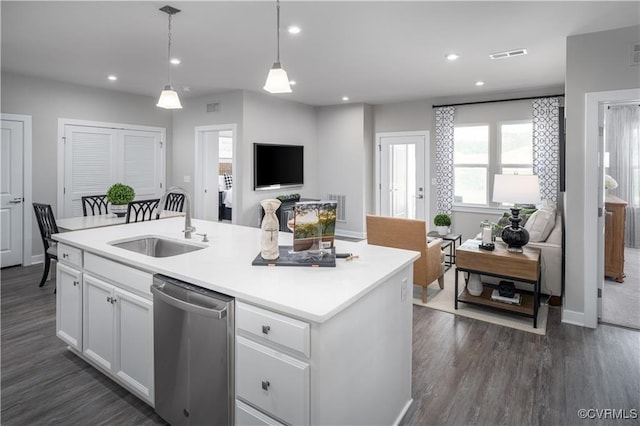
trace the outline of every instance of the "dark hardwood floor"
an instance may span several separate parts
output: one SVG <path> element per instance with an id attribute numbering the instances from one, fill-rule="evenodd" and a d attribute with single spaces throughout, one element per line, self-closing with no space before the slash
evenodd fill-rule
<path id="1" fill-rule="evenodd" d="M 603 325 L 596 330 L 560 324 L 560 310 L 551 308 L 546 337 L 414 306 L 413 389 L 414 403 L 403 420 L 402 425 L 551 425 L 606 424 L 639 425 L 640 420 L 581 420 L 577 413 L 579 409 L 611 409 L 640 410 L 640 332 Z M 37 286 L 43 265 L 5 269 L 1 270 L 1 424 L 6 425 L 63 424 L 146 425 L 164 423 L 150 407 L 68 351 L 65 346 L 55 335 L 55 297 L 51 282 L 41 289 Z"/>

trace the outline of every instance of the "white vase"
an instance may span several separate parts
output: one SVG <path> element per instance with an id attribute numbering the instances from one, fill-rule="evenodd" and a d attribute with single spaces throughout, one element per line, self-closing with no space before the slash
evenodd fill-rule
<path id="1" fill-rule="evenodd" d="M 473 296 L 480 296 L 483 291 L 483 285 L 480 278 L 480 274 L 470 274 L 467 284 L 467 291 Z"/>
<path id="2" fill-rule="evenodd" d="M 448 234 L 449 232 L 449 227 L 447 226 L 437 226 L 436 228 L 439 235 L 444 236 Z"/>
<path id="3" fill-rule="evenodd" d="M 111 213 L 112 213 L 119 217 L 124 217 L 126 214 L 128 206 L 128 204 L 110 204 L 110 209 Z"/>
<path id="4" fill-rule="evenodd" d="M 279 222 L 275 212 L 282 203 L 276 199 L 265 199 L 260 202 L 265 212 L 261 226 L 261 257 L 266 260 L 276 260 L 279 256 L 278 238 L 279 226 Z"/>

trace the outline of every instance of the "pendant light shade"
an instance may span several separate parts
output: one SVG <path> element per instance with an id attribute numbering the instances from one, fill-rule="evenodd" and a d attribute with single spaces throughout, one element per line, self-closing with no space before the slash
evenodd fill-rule
<path id="1" fill-rule="evenodd" d="M 159 9 L 163 12 L 167 13 L 168 17 L 168 55 L 167 62 L 168 72 L 167 83 L 161 93 L 158 102 L 155 106 L 166 109 L 181 109 L 182 106 L 177 93 L 173 88 L 171 84 L 171 41 L 172 43 L 171 24 L 172 16 L 180 12 L 181 11 L 168 5 L 167 5 Z"/>
<path id="2" fill-rule="evenodd" d="M 156 106 L 167 109 L 181 109 L 182 106 L 177 93 L 171 85 L 166 85 L 162 91 L 159 98 L 158 102 Z"/>
<path id="3" fill-rule="evenodd" d="M 280 62 L 275 62 L 269 72 L 263 89 L 271 93 L 291 93 L 292 91 L 286 71 L 282 68 Z"/>
<path id="4" fill-rule="evenodd" d="M 270 70 L 263 89 L 271 93 L 291 93 L 292 91 L 286 71 L 282 67 L 280 61 L 280 48 L 279 44 L 280 24 L 280 9 L 279 0 L 277 0 L 277 59 Z"/>

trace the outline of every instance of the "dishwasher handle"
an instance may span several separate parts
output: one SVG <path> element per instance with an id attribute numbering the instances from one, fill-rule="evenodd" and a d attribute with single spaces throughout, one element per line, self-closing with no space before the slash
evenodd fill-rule
<path id="1" fill-rule="evenodd" d="M 227 314 L 227 308 L 226 304 L 220 309 L 208 306 L 204 303 L 198 303 L 198 298 L 189 298 L 193 300 L 187 301 L 169 294 L 164 289 L 165 285 L 158 285 L 154 283 L 151 287 L 151 291 L 154 296 L 166 303 L 184 311 L 215 318 L 220 320 L 226 318 Z M 207 296 L 200 296 L 201 299 Z"/>

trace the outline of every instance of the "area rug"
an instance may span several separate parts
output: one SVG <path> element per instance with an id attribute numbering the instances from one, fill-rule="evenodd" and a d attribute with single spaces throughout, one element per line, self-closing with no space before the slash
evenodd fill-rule
<path id="1" fill-rule="evenodd" d="M 422 291 L 422 287 L 418 286 L 413 286 L 413 304 L 446 312 L 499 325 L 513 328 L 529 332 L 540 335 L 546 335 L 546 326 L 548 314 L 548 306 L 542 303 L 538 312 L 538 321 L 537 328 L 533 328 L 533 321 L 531 318 L 518 316 L 510 313 L 491 310 L 487 308 L 478 307 L 461 302 L 458 305 L 458 310 L 454 309 L 455 272 L 455 267 L 449 270 L 445 275 L 445 284 L 444 289 L 440 289 L 436 281 L 427 288 L 427 303 L 423 304 L 421 299 Z M 459 279 L 459 285 L 464 282 L 461 273 Z"/>

